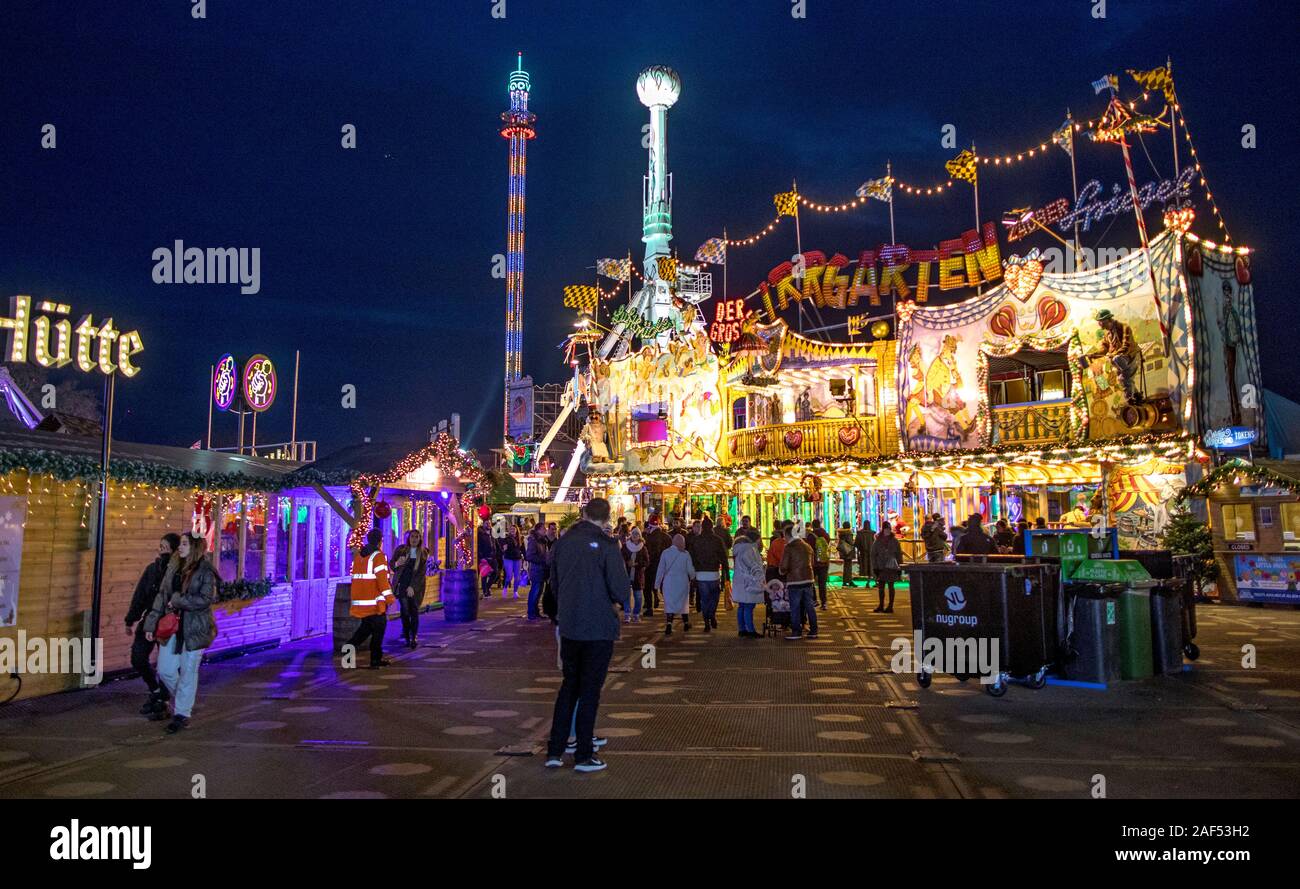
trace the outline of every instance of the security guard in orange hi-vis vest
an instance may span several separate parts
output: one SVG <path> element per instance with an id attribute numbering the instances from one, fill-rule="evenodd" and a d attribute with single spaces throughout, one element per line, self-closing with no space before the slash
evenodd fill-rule
<path id="1" fill-rule="evenodd" d="M 368 533 L 366 545 L 354 555 L 351 579 L 351 615 L 362 621 L 347 644 L 352 646 L 354 651 L 369 638 L 371 669 L 387 666 L 390 662 L 383 659 L 382 645 L 387 623 L 387 609 L 397 600 L 392 592 L 387 561 L 381 549 L 382 533 L 379 529 L 373 529 Z"/>

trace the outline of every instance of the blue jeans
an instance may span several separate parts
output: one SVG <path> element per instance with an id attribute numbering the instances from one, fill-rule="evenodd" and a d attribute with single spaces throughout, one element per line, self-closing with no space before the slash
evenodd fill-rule
<path id="1" fill-rule="evenodd" d="M 816 610 L 815 586 L 812 581 L 799 583 L 787 584 L 787 591 L 790 603 L 791 621 L 791 630 L 793 635 L 802 635 L 805 618 L 809 624 L 809 633 L 817 633 L 818 629 Z"/>
<path id="2" fill-rule="evenodd" d="M 625 610 L 625 614 L 640 616 L 643 606 L 643 598 L 641 589 L 634 586 L 631 591 L 631 602 L 632 604 L 630 612 Z"/>
<path id="3" fill-rule="evenodd" d="M 697 580 L 697 588 L 699 609 L 703 616 L 710 619 L 714 618 L 719 601 L 721 590 L 721 582 L 717 580 Z"/>
<path id="4" fill-rule="evenodd" d="M 183 642 L 175 635 L 172 639 L 160 645 L 157 666 L 159 678 L 173 697 L 173 715 L 189 718 L 196 698 L 200 666 L 205 649 L 186 650 L 178 654 L 175 649 L 183 647 Z"/>
<path id="5" fill-rule="evenodd" d="M 753 617 L 755 608 L 755 604 L 749 603 L 736 603 L 738 627 L 739 631 L 752 633 L 756 632 Z"/>
<path id="6" fill-rule="evenodd" d="M 543 588 L 547 575 L 547 565 L 537 563 L 529 563 L 529 572 L 531 581 L 527 604 L 527 614 L 529 618 L 540 618 L 539 605 Z"/>

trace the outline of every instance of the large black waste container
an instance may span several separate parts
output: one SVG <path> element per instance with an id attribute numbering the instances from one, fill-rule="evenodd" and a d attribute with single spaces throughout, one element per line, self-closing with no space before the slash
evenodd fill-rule
<path id="1" fill-rule="evenodd" d="M 1160 585 L 1150 589 L 1153 665 L 1156 674 L 1176 674 L 1182 671 L 1184 638 L 1182 593 L 1180 588 L 1172 585 Z"/>
<path id="2" fill-rule="evenodd" d="M 999 674 L 1030 678 L 1039 686 L 1056 656 L 1056 613 L 1054 567 L 1040 564 L 968 564 L 936 563 L 907 566 L 914 631 L 920 631 L 922 643 L 931 638 L 945 641 L 945 651 L 964 652 L 968 659 L 977 653 L 991 657 L 991 646 L 996 646 Z M 945 663 L 944 670 L 969 675 L 979 672 L 970 664 Z M 1001 679 L 987 687 L 996 695 L 1004 688 Z M 923 683 L 929 682 L 924 672 L 918 675 Z"/>
<path id="3" fill-rule="evenodd" d="M 1068 640 L 1061 657 L 1064 677 L 1071 680 L 1104 684 L 1120 680 L 1121 671 L 1119 621 L 1119 597 L 1124 589 L 1123 585 L 1079 584 L 1066 584 L 1065 597 L 1070 618 Z"/>

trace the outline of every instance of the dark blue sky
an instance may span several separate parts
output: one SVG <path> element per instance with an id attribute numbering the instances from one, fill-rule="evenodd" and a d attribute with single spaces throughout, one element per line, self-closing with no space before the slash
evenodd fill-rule
<path id="1" fill-rule="evenodd" d="M 806 2 L 807 19 L 792 19 L 788 0 L 589 3 L 508 0 L 505 20 L 492 19 L 490 0 L 451 3 L 209 0 L 206 20 L 192 20 L 188 0 L 82 3 L 5 1 L 0 24 L 0 293 L 54 297 L 142 331 L 144 373 L 118 389 L 120 437 L 188 445 L 205 433 L 208 367 L 222 352 L 267 352 L 282 368 L 282 400 L 260 425 L 259 439 L 288 439 L 292 350 L 303 350 L 299 436 L 320 440 L 324 452 L 362 439 L 418 438 L 437 419 L 457 409 L 473 445 L 490 446 L 499 439 L 505 286 L 490 273 L 505 240 L 506 144 L 496 132 L 516 51 L 524 51 L 539 135 L 529 146 L 524 368 L 542 382 L 565 373 L 556 348 L 572 319 L 560 305 L 562 285 L 587 281 L 595 258 L 639 251 L 643 110 L 633 92 L 636 73 L 653 62 L 676 67 L 685 87 L 669 123 L 676 245 L 685 257 L 725 225 L 735 238 L 772 218 L 771 195 L 795 179 L 813 201 L 841 201 L 892 157 L 898 178 L 923 182 L 944 180 L 940 127 L 955 124 L 959 141 L 999 155 L 1039 142 L 1071 110 L 1089 118 L 1104 106 L 1088 84 L 1105 73 L 1156 66 L 1171 54 L 1179 92 L 1207 177 L 1236 241 L 1258 248 L 1255 269 L 1265 383 L 1292 397 L 1300 396 L 1291 361 L 1300 310 L 1285 281 L 1289 235 L 1297 229 L 1294 117 L 1296 12 L 1283 3 L 1108 1 L 1105 20 L 1092 19 L 1090 2 Z M 160 286 L 151 282 L 151 252 L 179 238 L 193 246 L 261 247 L 262 293 L 243 296 L 232 286 Z M 1058 152 L 981 180 L 983 217 L 1070 194 L 1068 160 Z M 971 226 L 969 188 L 941 198 L 897 199 L 898 241 L 924 247 Z M 851 215 L 802 217 L 804 248 L 850 254 L 888 239 L 886 206 L 875 204 Z M 794 250 L 792 229 L 732 255 L 730 290 L 741 295 Z M 1079 179 L 1124 180 L 1118 149 L 1083 144 Z M 1149 143 L 1160 176 L 1172 173 L 1167 136 Z M 1132 220 L 1120 220 L 1106 237 L 1109 245 L 1136 243 Z M 44 123 L 58 126 L 57 150 L 38 147 Z M 358 149 L 340 148 L 340 126 L 357 125 Z M 358 409 L 341 408 L 340 387 L 357 385 Z M 221 418 L 216 444 L 232 444 L 234 419 Z M 1258 148 L 1240 147 L 1242 124 L 1258 128 Z M 1195 230 L 1215 234 L 1204 208 Z M 1158 178 L 1142 157 L 1138 180 Z"/>

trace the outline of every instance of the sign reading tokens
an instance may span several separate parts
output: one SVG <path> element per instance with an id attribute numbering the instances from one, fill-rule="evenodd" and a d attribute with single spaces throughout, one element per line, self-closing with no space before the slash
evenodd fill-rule
<path id="1" fill-rule="evenodd" d="M 258 354 L 249 359 L 244 368 L 243 379 L 243 394 L 248 407 L 254 411 L 265 411 L 273 404 L 277 389 L 277 381 L 274 365 L 268 357 Z"/>
<path id="2" fill-rule="evenodd" d="M 1232 426 L 1211 430 L 1205 433 L 1205 446 L 1216 449 L 1230 449 L 1244 447 L 1254 442 L 1257 438 L 1256 431 L 1249 427 Z"/>
<path id="3" fill-rule="evenodd" d="M 220 358 L 216 364 L 213 377 L 212 390 L 214 402 L 217 408 L 223 411 L 229 410 L 233 403 L 237 389 L 238 376 L 235 358 L 231 354 L 227 353 Z"/>

